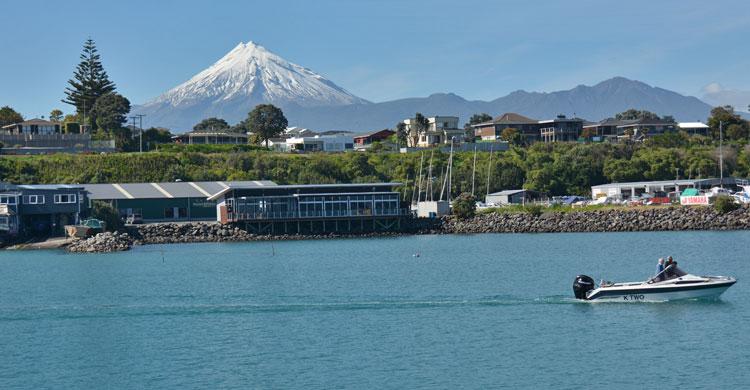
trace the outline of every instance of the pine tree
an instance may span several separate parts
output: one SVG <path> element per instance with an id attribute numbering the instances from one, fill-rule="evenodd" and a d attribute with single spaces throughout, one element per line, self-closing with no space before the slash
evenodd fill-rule
<path id="1" fill-rule="evenodd" d="M 106 72 L 103 67 L 94 41 L 90 37 L 84 44 L 82 53 L 80 56 L 81 61 L 78 65 L 72 79 L 68 80 L 69 87 L 65 89 L 66 98 L 62 102 L 75 106 L 78 114 L 82 115 L 86 114 L 89 120 L 84 119 L 88 124 L 96 125 L 96 118 L 89 115 L 97 99 L 102 96 L 115 91 L 116 87 L 114 83 L 110 81 Z"/>

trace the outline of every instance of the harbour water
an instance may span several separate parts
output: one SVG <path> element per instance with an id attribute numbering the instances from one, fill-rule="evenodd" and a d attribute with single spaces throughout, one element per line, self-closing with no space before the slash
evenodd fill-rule
<path id="1" fill-rule="evenodd" d="M 72 255 L 59 251 L 0 251 L 0 388 L 552 388 L 743 388 L 750 382 L 750 263 L 750 232 L 653 232 L 639 233 L 456 235 L 363 239 L 148 246 L 117 254 Z M 698 274 L 729 274 L 740 280 L 717 301 L 701 302 L 591 304 L 571 300 L 573 278 L 580 273 L 610 280 L 643 280 L 654 272 L 657 257 L 672 255 L 686 271 Z"/>

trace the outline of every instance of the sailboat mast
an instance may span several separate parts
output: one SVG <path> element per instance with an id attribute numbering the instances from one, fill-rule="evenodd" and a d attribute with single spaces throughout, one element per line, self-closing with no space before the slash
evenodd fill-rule
<path id="1" fill-rule="evenodd" d="M 415 184 L 418 183 L 418 187 L 416 188 L 417 192 L 417 203 L 419 203 L 421 196 L 422 177 L 423 157 L 424 157 L 423 153 L 420 153 L 420 164 L 419 169 L 418 178 L 419 179 L 415 180 Z"/>
<path id="2" fill-rule="evenodd" d="M 720 121 L 719 132 L 720 130 L 720 154 L 719 158 L 720 178 L 720 188 L 724 189 L 723 188 L 723 131 L 722 126 L 723 128 L 723 123 L 724 122 Z"/>
<path id="3" fill-rule="evenodd" d="M 490 192 L 490 182 L 491 170 L 492 150 L 493 145 L 491 145 L 490 148 L 488 163 L 488 172 L 487 179 L 486 196 L 488 196 Z"/>
<path id="4" fill-rule="evenodd" d="M 452 175 L 453 153 L 453 142 L 451 142 L 450 155 L 449 159 L 448 174 L 448 180 L 447 197 L 447 201 L 450 202 L 451 201 L 452 179 Z"/>
<path id="5" fill-rule="evenodd" d="M 472 191 L 471 193 L 473 197 L 475 194 L 475 177 L 476 171 L 477 151 L 477 146 L 475 145 L 473 164 L 472 177 Z"/>
<path id="6" fill-rule="evenodd" d="M 429 201 L 433 201 L 433 195 L 434 191 L 433 182 L 433 175 L 432 171 L 433 163 L 432 165 L 433 160 L 434 150 L 431 150 L 431 154 L 429 164 L 428 174 L 429 180 L 427 184 L 427 186 L 429 190 Z M 425 200 L 427 200 L 427 195 L 426 193 Z"/>

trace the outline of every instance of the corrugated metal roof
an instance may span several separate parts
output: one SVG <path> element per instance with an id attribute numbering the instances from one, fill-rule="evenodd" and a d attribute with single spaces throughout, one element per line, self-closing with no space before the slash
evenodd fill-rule
<path id="1" fill-rule="evenodd" d="M 295 189 L 302 190 L 306 189 L 345 188 L 370 187 L 393 187 L 402 185 L 402 183 L 394 182 L 388 182 L 386 183 L 355 183 L 333 184 L 319 184 L 297 185 L 274 185 L 273 188 L 278 189 Z M 234 184 L 217 192 L 207 199 L 211 200 L 215 200 L 230 190 L 243 189 L 258 187 L 257 185 L 250 186 L 242 185 L 235 185 Z"/>
<path id="2" fill-rule="evenodd" d="M 207 198 L 210 194 L 214 194 L 230 186 L 252 187 L 265 186 L 276 186 L 275 182 L 264 180 L 262 181 L 239 181 L 217 182 L 173 182 L 151 183 L 123 183 L 101 184 L 85 184 L 80 186 L 90 193 L 90 199 L 99 200 L 124 199 L 155 199 L 178 198 Z"/>
<path id="3" fill-rule="evenodd" d="M 678 127 L 683 128 L 709 128 L 709 126 L 701 122 L 680 122 L 679 124 L 678 122 Z"/>
<path id="4" fill-rule="evenodd" d="M 504 190 L 502 191 L 489 194 L 491 196 L 496 195 L 494 196 L 511 195 L 518 193 L 527 191 L 524 189 L 518 189 L 516 190 Z"/>
<path id="5" fill-rule="evenodd" d="M 79 185 L 57 184 L 36 184 L 32 185 L 17 185 L 17 188 L 23 189 L 38 190 L 48 190 L 69 189 L 78 189 L 83 188 L 83 185 Z"/>

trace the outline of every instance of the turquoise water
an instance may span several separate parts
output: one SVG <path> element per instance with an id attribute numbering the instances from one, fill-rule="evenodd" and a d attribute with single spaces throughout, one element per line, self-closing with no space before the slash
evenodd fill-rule
<path id="1" fill-rule="evenodd" d="M 682 387 L 687 388 L 743 388 L 750 384 L 750 297 L 749 232 L 668 232 L 660 233 L 532 234 L 441 236 L 250 243 L 145 246 L 123 254 L 71 255 L 58 251 L 0 252 L 0 388 L 618 388 Z M 573 277 L 579 273 L 612 280 L 642 280 L 654 271 L 657 257 L 672 254 L 687 271 L 700 274 L 731 274 L 740 280 L 716 302 L 582 304 L 571 299 Z"/>

